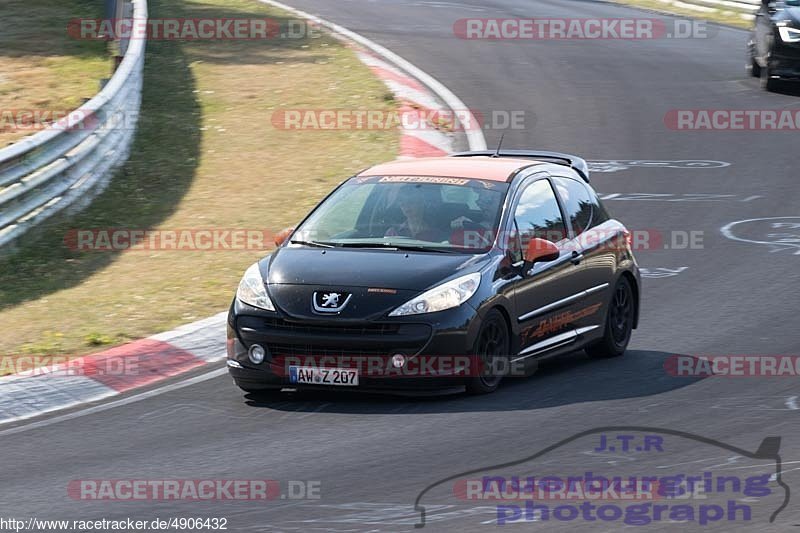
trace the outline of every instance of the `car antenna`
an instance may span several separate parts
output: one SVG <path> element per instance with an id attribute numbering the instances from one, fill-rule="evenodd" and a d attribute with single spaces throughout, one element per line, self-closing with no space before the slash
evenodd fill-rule
<path id="1" fill-rule="evenodd" d="M 505 133 L 506 132 L 502 133 L 497 148 L 495 152 L 491 157 L 496 158 L 500 157 L 500 150 L 504 139 Z"/>

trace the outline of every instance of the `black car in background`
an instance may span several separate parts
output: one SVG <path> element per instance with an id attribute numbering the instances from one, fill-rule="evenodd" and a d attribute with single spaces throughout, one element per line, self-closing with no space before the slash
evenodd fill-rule
<path id="1" fill-rule="evenodd" d="M 800 0 L 781 0 L 775 1 L 763 0 L 757 13 L 753 30 L 748 46 L 749 52 L 749 61 L 748 68 L 752 76 L 761 78 L 763 87 L 770 91 L 777 90 L 783 80 L 800 80 Z"/>
<path id="2" fill-rule="evenodd" d="M 406 391 L 457 389 L 483 394 L 495 390 L 505 375 L 526 375 L 531 362 L 583 348 L 593 357 L 622 356 L 639 319 L 640 276 L 624 225 L 611 218 L 590 186 L 586 164 L 581 158 L 549 152 L 466 152 L 449 157 L 397 161 L 375 166 L 344 182 L 321 202 L 297 228 L 288 228 L 275 240 L 279 248 L 246 270 L 228 316 L 228 368 L 237 385 L 246 391 L 287 388 L 343 388 Z"/>

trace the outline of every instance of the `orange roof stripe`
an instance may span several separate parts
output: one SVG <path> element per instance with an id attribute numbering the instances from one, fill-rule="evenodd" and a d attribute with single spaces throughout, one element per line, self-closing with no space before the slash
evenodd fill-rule
<path id="1" fill-rule="evenodd" d="M 529 166 L 538 162 L 534 160 L 505 158 L 478 157 L 444 157 L 398 160 L 374 166 L 361 172 L 358 176 L 420 176 L 453 177 L 499 181 L 505 182 L 511 174 L 522 167 Z"/>

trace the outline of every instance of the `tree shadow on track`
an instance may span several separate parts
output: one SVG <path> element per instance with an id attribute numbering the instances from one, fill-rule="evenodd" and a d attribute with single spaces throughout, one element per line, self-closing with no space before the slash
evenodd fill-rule
<path id="1" fill-rule="evenodd" d="M 488 395 L 476 396 L 458 394 L 409 398 L 387 394 L 369 394 L 336 390 L 322 391 L 273 392 L 246 395 L 246 404 L 252 407 L 301 412 L 318 410 L 324 405 L 324 412 L 378 414 L 406 414 L 410 411 L 419 414 L 429 413 L 525 410 L 548 408 L 577 403 L 647 397 L 686 387 L 703 378 L 672 377 L 665 369 L 665 361 L 675 353 L 652 351 L 629 351 L 621 358 L 598 360 L 589 359 L 582 350 L 540 364 L 536 373 L 526 378 L 507 378 L 496 392 Z"/>

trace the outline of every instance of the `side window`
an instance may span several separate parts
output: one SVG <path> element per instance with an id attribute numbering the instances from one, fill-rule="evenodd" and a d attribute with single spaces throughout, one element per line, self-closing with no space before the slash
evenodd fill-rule
<path id="1" fill-rule="evenodd" d="M 518 249 L 513 251 L 515 260 L 521 260 L 522 252 L 532 238 L 541 238 L 556 243 L 566 238 L 567 233 L 559 206 L 552 188 L 548 180 L 544 179 L 539 179 L 524 189 L 514 212 L 514 218 L 515 228 L 518 234 Z"/>
<path id="2" fill-rule="evenodd" d="M 599 222 L 593 219 L 600 210 L 596 197 L 592 193 L 584 184 L 571 178 L 555 177 L 553 179 L 561 199 L 565 207 L 566 215 L 569 220 L 574 232 L 576 236 Z"/>

